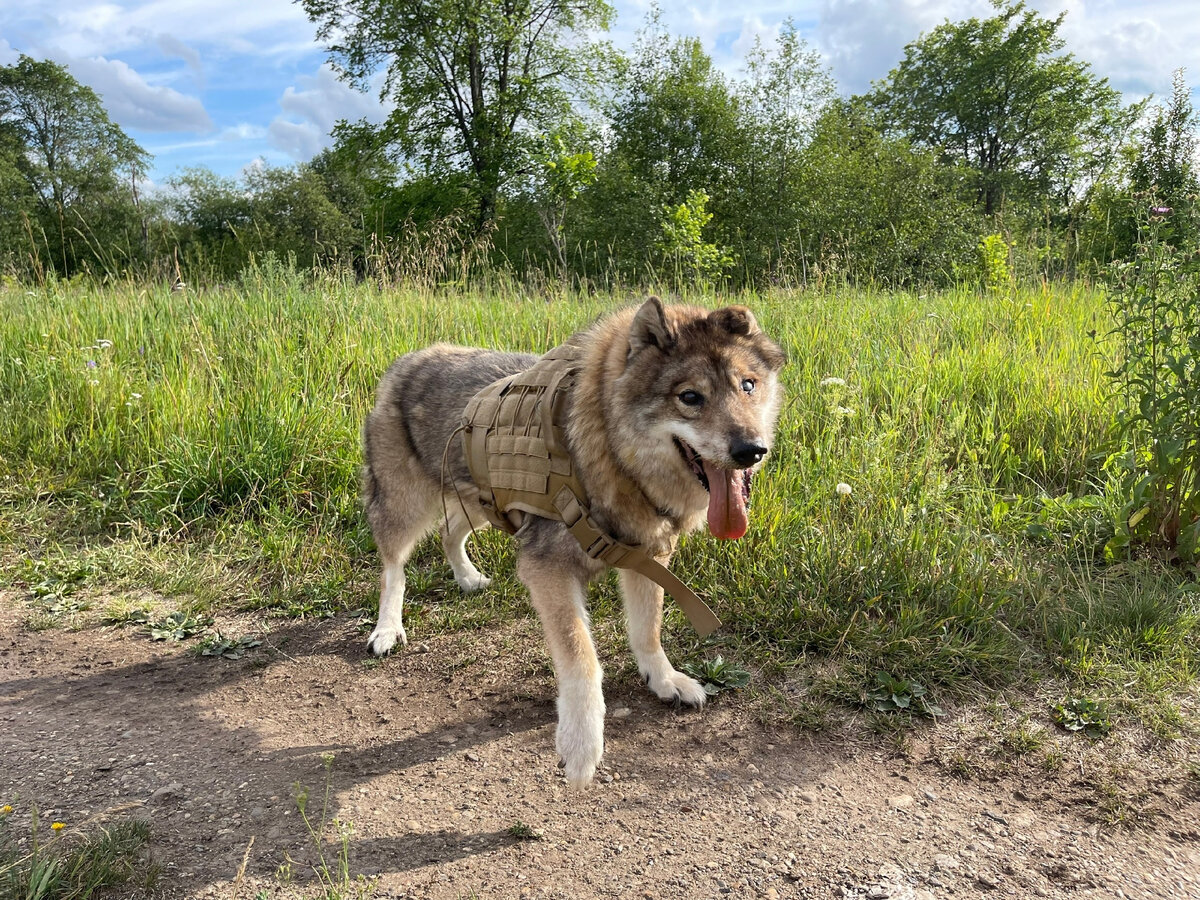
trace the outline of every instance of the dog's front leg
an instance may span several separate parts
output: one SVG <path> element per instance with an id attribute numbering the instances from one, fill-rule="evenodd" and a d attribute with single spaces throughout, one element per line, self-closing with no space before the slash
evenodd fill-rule
<path id="1" fill-rule="evenodd" d="M 674 669 L 662 648 L 660 638 L 664 593 L 663 588 L 648 578 L 631 570 L 621 569 L 618 574 L 625 607 L 629 642 L 641 675 L 652 692 L 662 700 L 695 707 L 702 706 L 707 696 L 702 686 L 694 679 Z"/>
<path id="2" fill-rule="evenodd" d="M 602 691 L 602 672 L 590 634 L 586 603 L 586 580 L 559 560 L 547 560 L 522 554 L 518 564 L 518 575 L 529 590 L 532 603 L 540 618 L 554 665 L 558 686 L 558 719 L 556 747 L 565 767 L 566 778 L 572 786 L 583 787 L 591 781 L 603 753 L 603 727 L 605 707 Z"/>

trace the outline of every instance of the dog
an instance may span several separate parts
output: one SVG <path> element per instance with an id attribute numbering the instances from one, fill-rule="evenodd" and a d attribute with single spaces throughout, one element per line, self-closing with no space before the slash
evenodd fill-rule
<path id="1" fill-rule="evenodd" d="M 681 535 L 706 526 L 718 538 L 736 539 L 746 532 L 751 481 L 770 451 L 783 395 L 778 376 L 785 360 L 782 349 L 763 333 L 750 310 L 738 305 L 712 311 L 686 306 L 665 306 L 653 296 L 642 305 L 614 313 L 569 340 L 580 356 L 565 415 L 566 446 L 595 521 L 609 533 L 667 564 Z M 457 430 L 469 400 L 489 384 L 534 366 L 537 356 L 439 344 L 399 357 L 383 375 L 364 427 L 364 506 L 383 564 L 378 622 L 368 640 L 369 651 L 380 656 L 408 642 L 402 620 L 406 561 L 421 538 L 439 524 L 442 546 L 460 590 L 471 593 L 490 584 L 465 553 L 468 536 L 489 524 Z M 529 515 L 518 532 L 518 576 L 529 591 L 552 657 L 558 686 L 556 747 L 571 786 L 590 783 L 602 756 L 605 707 L 600 666 L 590 632 L 585 590 L 607 567 L 587 554 L 561 521 Z M 618 570 L 631 650 L 649 690 L 663 701 L 699 708 L 707 697 L 701 684 L 672 667 L 660 643 L 664 589 L 638 571 Z"/>

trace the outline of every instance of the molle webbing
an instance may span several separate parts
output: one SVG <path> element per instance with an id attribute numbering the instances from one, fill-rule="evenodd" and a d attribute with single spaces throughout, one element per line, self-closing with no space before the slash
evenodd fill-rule
<path id="1" fill-rule="evenodd" d="M 471 476 L 479 489 L 481 507 L 493 525 L 514 534 L 527 513 L 564 523 L 589 557 L 611 566 L 635 570 L 663 587 L 682 608 L 701 638 L 720 627 L 720 621 L 701 599 L 666 568 L 642 549 L 621 542 L 602 530 L 590 515 L 584 490 L 575 475 L 565 436 L 566 405 L 579 368 L 580 348 L 567 344 L 549 351 L 529 369 L 494 382 L 474 396 L 467 405 L 463 420 L 464 453 Z"/>

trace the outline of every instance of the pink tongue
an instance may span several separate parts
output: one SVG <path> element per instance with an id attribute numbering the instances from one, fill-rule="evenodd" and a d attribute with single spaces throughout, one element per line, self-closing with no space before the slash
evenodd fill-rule
<path id="1" fill-rule="evenodd" d="M 742 486 L 744 474 L 741 470 L 727 470 L 716 467 L 705 460 L 703 464 L 709 487 L 708 525 L 713 536 L 724 539 L 738 539 L 744 535 L 748 527 L 748 518 Z"/>

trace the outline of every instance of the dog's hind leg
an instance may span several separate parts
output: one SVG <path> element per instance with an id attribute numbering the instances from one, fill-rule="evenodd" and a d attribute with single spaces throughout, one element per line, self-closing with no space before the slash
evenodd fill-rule
<path id="1" fill-rule="evenodd" d="M 694 679 L 674 669 L 662 648 L 660 639 L 664 592 L 662 587 L 637 572 L 621 569 L 619 573 L 619 581 L 624 602 L 629 642 L 640 673 L 651 691 L 662 700 L 695 707 L 702 706 L 707 696 L 702 686 Z"/>
<path id="2" fill-rule="evenodd" d="M 378 621 L 368 640 L 368 650 L 375 655 L 386 655 L 396 644 L 407 645 L 407 637 L 403 624 L 403 606 L 406 584 L 404 566 L 416 545 L 433 526 L 435 519 L 435 504 L 413 492 L 411 496 L 403 498 L 408 503 L 386 502 L 380 499 L 368 504 L 367 513 L 383 563 Z"/>
<path id="3" fill-rule="evenodd" d="M 459 498 L 451 493 L 442 498 L 446 508 L 446 516 L 441 528 L 441 540 L 444 552 L 451 567 L 457 584 L 465 594 L 487 587 L 491 580 L 477 569 L 471 561 L 466 551 L 466 544 L 473 531 L 480 531 L 489 527 L 489 523 L 481 516 L 474 522 L 461 507 Z"/>
<path id="4" fill-rule="evenodd" d="M 556 748 L 563 762 L 567 781 L 574 787 L 583 787 L 592 780 L 603 753 L 603 730 L 605 707 L 602 691 L 602 670 L 590 635 L 586 605 L 586 581 L 568 567 L 554 560 L 535 559 L 522 553 L 518 563 L 518 575 L 529 590 L 532 603 L 539 616 L 554 664 L 558 686 Z"/>

